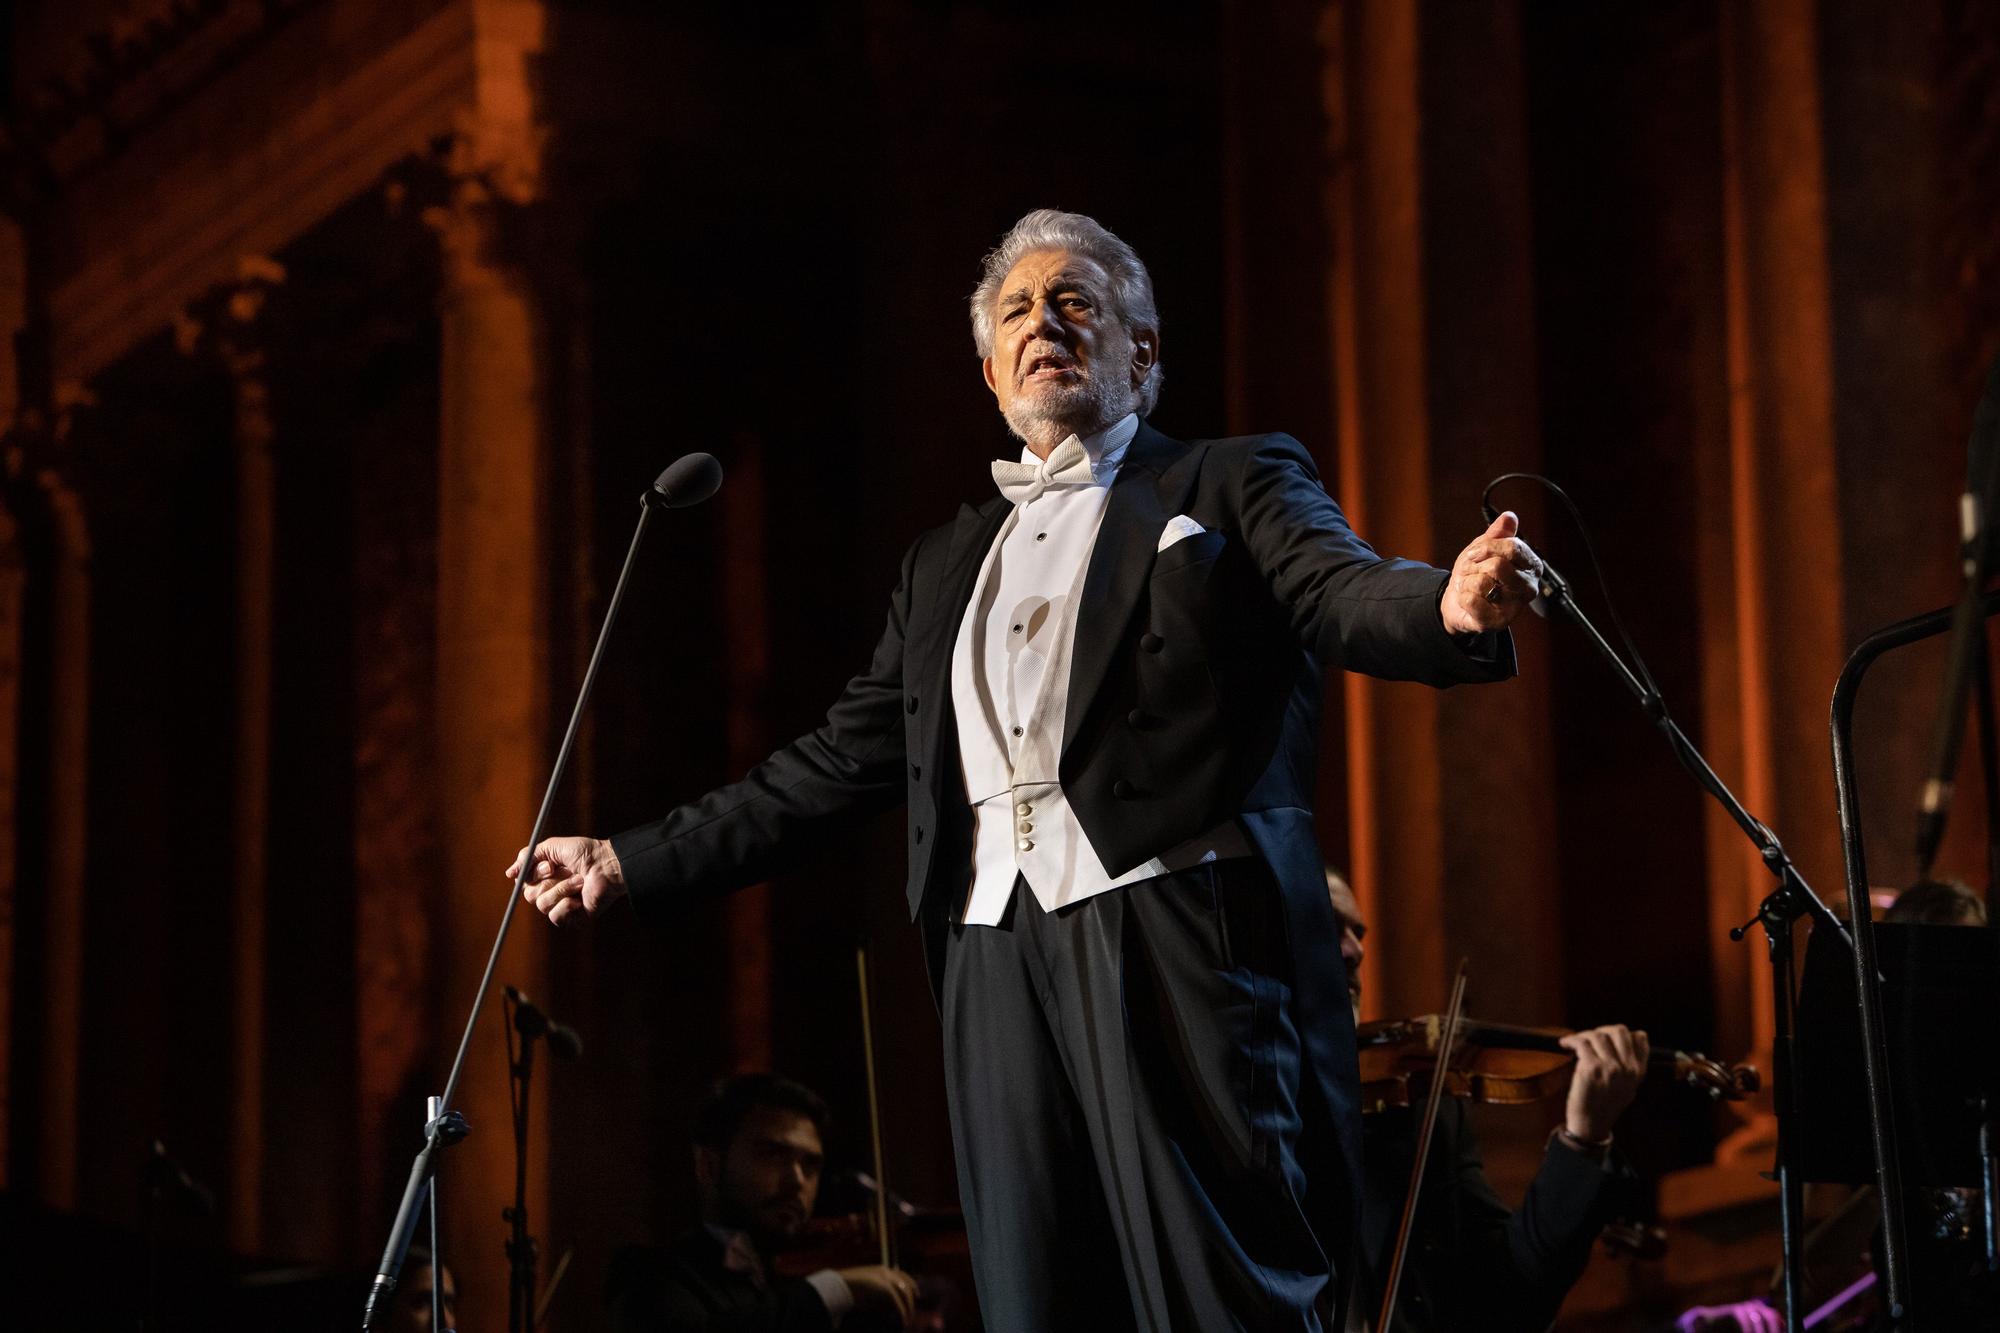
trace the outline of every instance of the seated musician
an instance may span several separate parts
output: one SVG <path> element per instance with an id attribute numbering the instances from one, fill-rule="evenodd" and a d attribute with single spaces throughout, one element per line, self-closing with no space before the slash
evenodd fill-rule
<path id="1" fill-rule="evenodd" d="M 1464 1106 L 1448 1095 L 1440 1106 L 1393 1317 L 1396 1333 L 1466 1329 L 1544 1329 L 1588 1262 L 1593 1241 L 1623 1199 L 1631 1175 L 1612 1151 L 1612 1126 L 1635 1097 L 1649 1054 L 1646 1034 L 1614 1025 L 1573 1034 L 1562 1041 L 1577 1057 L 1562 1124 L 1552 1132 L 1543 1162 L 1519 1210 L 1510 1212 L 1496 1195 L 1485 1174 L 1479 1145 Z M 1373 1329 L 1408 1188 L 1422 1106 L 1369 1113 L 1363 1119 L 1363 1193 L 1357 1285 L 1348 1320 L 1348 1333 Z M 1352 888 L 1330 867 L 1326 876 L 1357 1016 L 1365 924 Z"/>
<path id="2" fill-rule="evenodd" d="M 429 1247 L 414 1244 L 407 1254 L 403 1268 L 403 1279 L 395 1292 L 395 1304 L 390 1327 L 397 1333 L 433 1333 L 432 1310 L 433 1285 L 442 1280 L 440 1303 L 443 1323 L 437 1333 L 443 1333 L 456 1327 L 456 1286 L 449 1265 L 434 1265 Z"/>
<path id="3" fill-rule="evenodd" d="M 813 1091 L 773 1073 L 739 1075 L 718 1085 L 697 1112 L 693 1158 L 702 1224 L 665 1249 L 626 1250 L 614 1259 L 606 1293 L 611 1327 L 617 1333 L 816 1333 L 839 1327 L 897 1328 L 909 1323 L 918 1286 L 907 1273 L 881 1266 L 825 1269 L 797 1279 L 773 1272 L 771 1258 L 802 1231 L 812 1214 L 820 1182 L 827 1107 Z"/>
<path id="4" fill-rule="evenodd" d="M 1947 878 L 1918 881 L 1900 892 L 1882 917 L 1883 921 L 1896 924 L 1919 924 L 1984 927 L 1989 923 L 1986 902 L 1962 880 Z"/>

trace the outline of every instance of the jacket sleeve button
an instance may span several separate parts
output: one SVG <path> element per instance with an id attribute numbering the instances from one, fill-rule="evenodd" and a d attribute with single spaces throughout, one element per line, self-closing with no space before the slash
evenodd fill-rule
<path id="1" fill-rule="evenodd" d="M 922 771 L 920 766 L 912 764 L 910 772 L 912 780 L 920 780 Z"/>
<path id="2" fill-rule="evenodd" d="M 913 715 L 918 711 L 919 704 L 917 696 L 912 695 L 907 698 L 906 705 L 906 712 Z"/>
<path id="3" fill-rule="evenodd" d="M 924 839 L 924 829 L 920 826 L 915 826 L 913 830 L 913 842 L 920 845 Z"/>
<path id="4" fill-rule="evenodd" d="M 1148 632 L 1141 635 L 1139 645 L 1141 649 L 1149 653 L 1158 653 L 1164 647 L 1164 640 L 1156 633 Z"/>
<path id="5" fill-rule="evenodd" d="M 1138 795 L 1138 789 L 1130 782 L 1122 778 L 1113 783 L 1112 790 L 1113 795 L 1120 799 L 1130 799 Z"/>
<path id="6" fill-rule="evenodd" d="M 1142 729 L 1150 725 L 1151 719 L 1143 710 L 1135 708 L 1128 713 L 1127 722 L 1133 729 Z"/>

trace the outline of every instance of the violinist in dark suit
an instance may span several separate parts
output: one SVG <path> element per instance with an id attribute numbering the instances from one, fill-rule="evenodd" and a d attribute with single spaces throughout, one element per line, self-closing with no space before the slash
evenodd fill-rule
<path id="1" fill-rule="evenodd" d="M 533 849 L 527 896 L 556 923 L 629 896 L 642 918 L 767 877 L 873 810 L 908 804 L 908 905 L 923 932 L 942 1023 L 960 1188 L 983 1316 L 992 1329 L 1319 1330 L 1322 1292 L 1343 1281 L 1357 1206 L 1359 1123 L 1352 1030 L 1313 826 L 1311 788 L 1325 668 L 1445 685 L 1510 677 L 1514 654 L 1504 627 L 1532 597 L 1540 563 L 1504 514 L 1444 568 L 1379 556 L 1351 530 L 1300 444 L 1283 434 L 1184 443 L 1146 424 L 1161 387 L 1160 327 L 1149 274 L 1130 247 L 1088 217 L 1043 210 L 1024 216 L 987 258 L 970 309 L 985 381 L 1023 452 L 992 464 L 997 493 L 919 538 L 905 557 L 876 653 L 815 729 L 728 786 L 615 839 L 553 838 Z"/>
<path id="2" fill-rule="evenodd" d="M 1648 1064 L 1647 1034 L 1613 1025 L 1570 1034 L 1563 1042 L 1577 1057 L 1561 1126 L 1553 1131 L 1541 1166 L 1518 1210 L 1508 1210 L 1487 1179 L 1477 1136 L 1461 1102 L 1443 1098 L 1427 1160 L 1393 1322 L 1398 1333 L 1467 1329 L 1528 1331 L 1548 1328 L 1588 1262 L 1594 1239 L 1626 1200 L 1634 1178 L 1613 1151 L 1613 1125 L 1633 1101 Z M 1403 1209 L 1417 1146 L 1417 1115 L 1410 1107 L 1371 1113 L 1363 1121 L 1362 1268 L 1346 1323 L 1349 1333 L 1372 1330 Z M 1352 889 L 1338 872 L 1328 868 L 1325 883 L 1341 932 L 1340 949 L 1356 1011 L 1367 927 Z"/>
<path id="3" fill-rule="evenodd" d="M 803 1086 L 768 1073 L 741 1075 L 718 1086 L 699 1109 L 695 1128 L 694 1165 L 702 1223 L 665 1248 L 628 1249 L 613 1259 L 606 1300 L 614 1333 L 826 1333 L 838 1327 L 898 1328 L 910 1321 L 918 1292 L 914 1279 L 897 1269 L 873 1265 L 819 1271 L 797 1278 L 774 1271 L 771 1259 L 797 1236 L 812 1214 L 823 1166 L 822 1136 L 828 1112 L 821 1098 Z"/>

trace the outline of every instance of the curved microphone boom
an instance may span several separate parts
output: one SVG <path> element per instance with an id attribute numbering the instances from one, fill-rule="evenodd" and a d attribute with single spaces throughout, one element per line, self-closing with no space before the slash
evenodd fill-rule
<path id="1" fill-rule="evenodd" d="M 371 1328 L 396 1284 L 436 1167 L 436 1156 L 463 1124 L 452 1105 L 477 1022 L 491 989 L 499 957 L 528 876 L 533 872 L 534 856 L 523 857 L 520 872 L 510 888 L 507 904 L 423 1149 L 418 1153 L 364 1310 L 363 1330 Z M 566 769 L 580 723 L 648 521 L 656 509 L 689 507 L 711 498 L 722 484 L 722 467 L 710 453 L 692 453 L 667 466 L 641 498 L 641 514 L 618 575 L 527 845 L 532 849 L 541 842 L 555 794 Z"/>

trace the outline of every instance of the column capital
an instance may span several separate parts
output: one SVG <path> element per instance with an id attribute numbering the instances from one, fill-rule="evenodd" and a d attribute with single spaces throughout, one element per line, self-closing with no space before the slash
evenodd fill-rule
<path id="1" fill-rule="evenodd" d="M 285 267 L 271 256 L 253 253 L 239 256 L 235 278 L 216 285 L 174 314 L 173 326 L 176 348 L 189 357 L 213 356 L 236 381 L 260 377 L 265 366 L 269 329 L 263 318 L 270 295 L 288 279 Z"/>

